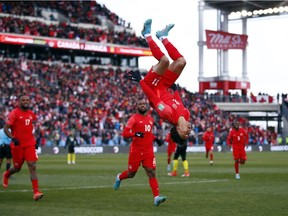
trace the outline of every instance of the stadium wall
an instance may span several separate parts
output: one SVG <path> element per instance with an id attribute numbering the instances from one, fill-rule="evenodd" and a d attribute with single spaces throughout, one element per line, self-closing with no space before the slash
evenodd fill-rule
<path id="1" fill-rule="evenodd" d="M 76 147 L 75 149 L 75 153 L 78 154 L 104 154 L 108 153 L 113 154 L 125 153 L 125 154 L 129 152 L 129 146 L 86 146 L 82 147 Z M 271 146 L 267 145 L 263 146 L 264 145 L 259 145 L 251 146 L 251 145 L 246 147 L 246 152 L 288 152 L 288 145 L 275 145 Z M 67 150 L 62 147 L 48 147 L 44 146 L 38 148 L 37 151 L 38 154 L 67 154 Z M 191 146 L 187 147 L 187 153 L 204 153 L 205 151 L 205 146 L 203 145 L 199 145 L 195 146 Z M 226 146 L 220 146 L 220 145 L 214 147 L 214 152 L 221 152 L 225 153 L 227 152 L 231 152 L 231 151 L 230 147 Z M 154 151 L 156 154 L 159 153 L 163 153 L 167 151 L 167 147 L 165 146 L 160 147 L 154 146 Z"/>

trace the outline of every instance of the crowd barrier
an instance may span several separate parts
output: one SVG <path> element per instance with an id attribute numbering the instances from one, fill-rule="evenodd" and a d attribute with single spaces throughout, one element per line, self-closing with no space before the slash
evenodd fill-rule
<path id="1" fill-rule="evenodd" d="M 129 146 L 94 146 L 90 145 L 92 146 L 86 146 L 76 147 L 75 149 L 75 153 L 78 154 L 103 154 L 108 153 L 112 154 L 127 153 L 129 152 Z M 246 152 L 288 152 L 288 145 L 250 145 L 246 147 Z M 67 154 L 67 150 L 62 147 L 50 147 L 42 146 L 44 147 L 39 147 L 37 151 L 38 154 Z M 187 153 L 204 153 L 205 151 L 205 146 L 203 145 L 197 145 L 193 146 L 188 146 L 187 149 Z M 214 146 L 214 152 L 231 152 L 231 148 L 228 146 L 223 146 L 217 145 L 219 146 Z M 162 153 L 167 151 L 167 147 L 165 146 L 157 147 L 159 146 L 154 146 L 154 151 L 157 155 L 157 153 Z"/>

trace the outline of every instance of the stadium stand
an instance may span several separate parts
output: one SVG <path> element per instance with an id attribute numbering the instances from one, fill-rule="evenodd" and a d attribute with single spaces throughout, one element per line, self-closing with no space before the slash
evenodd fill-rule
<path id="1" fill-rule="evenodd" d="M 17 95 L 25 91 L 31 93 L 33 108 L 37 115 L 39 120 L 36 126 L 37 141 L 42 145 L 55 145 L 64 146 L 68 130 L 75 130 L 77 137 L 82 145 L 127 145 L 128 141 L 121 136 L 122 129 L 129 116 L 134 110 L 135 99 L 143 94 L 138 86 L 123 77 L 127 69 L 117 65 L 104 65 L 99 61 L 77 64 L 72 62 L 66 63 L 56 56 L 64 54 L 59 51 L 53 58 L 45 53 L 45 48 L 39 48 L 42 53 L 41 58 L 22 52 L 20 48 L 5 46 L 0 55 L 1 63 L 0 67 L 1 75 L 0 81 L 1 87 L 1 118 L 5 118 L 11 109 L 15 106 Z M 12 33 L 22 35 L 35 35 L 49 37 L 68 38 L 72 40 L 83 40 L 106 43 L 148 47 L 142 38 L 136 36 L 128 23 L 112 12 L 104 5 L 98 4 L 94 1 L 69 2 L 59 1 L 48 1 L 34 2 L 0 2 L 0 28 L 2 32 Z M 235 118 L 239 118 L 242 125 L 248 129 L 250 144 L 265 145 L 277 143 L 277 132 L 269 130 L 264 130 L 257 126 L 250 125 L 248 119 L 222 111 L 214 102 L 218 95 L 199 94 L 190 92 L 183 88 L 179 87 L 183 100 L 184 105 L 191 111 L 193 131 L 189 141 L 191 145 L 202 144 L 202 135 L 208 126 L 213 126 L 217 145 L 225 145 L 227 135 L 232 122 Z M 169 129 L 169 125 L 157 119 L 156 113 L 152 112 L 157 121 L 154 131 L 164 138 Z M 238 102 L 247 102 L 248 100 L 235 95 L 230 95 L 229 101 Z M 99 60 L 103 57 L 100 53 Z"/>

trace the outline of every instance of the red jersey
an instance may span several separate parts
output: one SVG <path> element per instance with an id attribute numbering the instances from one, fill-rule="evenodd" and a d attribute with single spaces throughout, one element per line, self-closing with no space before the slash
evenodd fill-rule
<path id="1" fill-rule="evenodd" d="M 130 153 L 142 152 L 155 154 L 154 153 L 153 148 L 153 143 L 155 138 L 153 133 L 152 132 L 154 121 L 154 119 L 149 115 L 133 114 L 129 119 L 123 131 L 123 137 L 127 138 L 132 137 L 133 137 L 132 144 L 131 142 L 130 149 Z M 140 132 L 144 133 L 144 137 L 143 138 L 139 137 L 135 137 L 135 132 Z"/>
<path id="2" fill-rule="evenodd" d="M 26 111 L 21 110 L 20 108 L 16 108 L 9 113 L 6 123 L 11 126 L 11 132 L 13 136 L 14 137 L 19 140 L 20 144 L 20 146 L 26 146 L 35 145 L 36 143 L 35 136 L 34 138 L 33 131 L 33 121 L 37 119 L 36 118 L 35 114 L 30 110 Z"/>
<path id="3" fill-rule="evenodd" d="M 210 132 L 206 131 L 206 133 L 205 131 L 202 137 L 202 140 L 205 141 L 205 146 L 209 147 L 213 146 L 215 137 L 214 138 L 214 134 L 211 130 Z"/>
<path id="4" fill-rule="evenodd" d="M 171 92 L 170 93 L 169 88 L 163 85 L 160 85 L 156 87 L 152 90 L 145 82 L 146 81 L 142 80 L 141 79 L 140 84 L 145 94 L 147 95 L 150 102 L 160 117 L 162 119 L 174 125 L 176 125 L 180 116 L 182 116 L 188 121 L 190 117 L 190 113 L 187 108 L 185 108 L 183 104 L 180 96 L 178 92 L 179 91 Z"/>
<path id="5" fill-rule="evenodd" d="M 247 131 L 243 128 L 239 128 L 238 130 L 232 129 L 231 129 L 227 138 L 227 143 L 228 145 L 232 145 L 234 147 L 245 147 L 246 144 L 248 144 L 249 140 Z"/>

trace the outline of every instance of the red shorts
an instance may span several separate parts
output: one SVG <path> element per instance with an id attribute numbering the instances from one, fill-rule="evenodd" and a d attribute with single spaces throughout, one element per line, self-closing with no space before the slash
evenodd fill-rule
<path id="1" fill-rule="evenodd" d="M 233 154 L 234 160 L 240 160 L 238 159 L 247 160 L 246 152 L 244 147 L 237 147 L 239 146 L 235 147 L 233 145 Z"/>
<path id="2" fill-rule="evenodd" d="M 134 153 L 129 155 L 128 164 L 128 170 L 131 172 L 136 172 L 141 164 L 142 162 L 142 167 L 153 168 L 151 169 L 156 169 L 156 160 L 154 154 L 136 153 Z"/>
<path id="3" fill-rule="evenodd" d="M 38 160 L 38 156 L 36 152 L 35 146 L 34 145 L 30 146 L 26 146 L 24 147 L 11 145 L 12 159 L 13 157 L 14 167 L 17 168 L 21 168 L 25 160 L 26 161 L 36 161 Z"/>
<path id="4" fill-rule="evenodd" d="M 213 151 L 214 147 L 213 145 L 205 145 L 206 151 L 206 152 Z"/>
<path id="5" fill-rule="evenodd" d="M 168 88 L 178 79 L 179 75 L 169 70 L 165 70 L 167 71 L 162 75 L 159 75 L 155 72 L 153 72 L 152 67 L 150 70 L 145 76 L 144 80 L 147 85 L 152 89 L 156 87 L 160 87 L 161 86 L 167 88 Z"/>

